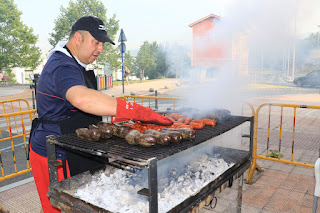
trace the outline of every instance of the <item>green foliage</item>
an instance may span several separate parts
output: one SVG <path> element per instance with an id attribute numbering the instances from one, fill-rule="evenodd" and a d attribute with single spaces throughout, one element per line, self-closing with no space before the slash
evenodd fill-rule
<path id="1" fill-rule="evenodd" d="M 142 46 L 141 46 L 136 58 L 136 63 L 139 70 L 139 76 L 141 83 L 142 81 L 144 76 L 144 72 L 153 65 L 154 61 L 155 60 L 154 55 L 152 52 L 152 48 L 149 42 L 147 41 L 145 41 Z"/>
<path id="2" fill-rule="evenodd" d="M 117 32 L 119 28 L 119 22 L 116 18 L 115 14 L 108 20 L 106 16 L 107 10 L 104 5 L 100 0 L 77 0 L 76 2 L 70 1 L 68 8 L 60 7 L 60 15 L 55 21 L 55 26 L 52 33 L 50 35 L 49 42 L 53 47 L 61 40 L 68 40 L 72 25 L 80 18 L 84 16 L 93 16 L 97 17 L 103 21 L 107 30 L 109 37 L 114 41 Z M 104 52 L 98 57 L 97 62 L 98 64 L 102 64 L 104 65 L 109 64 L 112 69 L 118 69 L 121 63 L 117 62 L 120 57 L 120 52 L 119 47 L 113 47 L 113 45 L 106 43 L 104 47 Z"/>
<path id="3" fill-rule="evenodd" d="M 136 63 L 139 71 L 139 76 L 142 82 L 142 77 L 147 76 L 151 79 L 157 79 L 162 77 L 166 75 L 169 66 L 168 66 L 166 53 L 163 47 L 158 45 L 155 41 L 150 44 L 149 42 L 145 41 L 143 45 L 141 46 L 136 59 Z"/>
<path id="4" fill-rule="evenodd" d="M 319 32 L 315 33 L 311 33 L 305 40 L 306 40 L 310 43 L 313 48 L 319 48 L 320 46 L 320 39 L 319 35 L 320 36 Z"/>
<path id="5" fill-rule="evenodd" d="M 9 76 L 10 78 L 9 82 L 7 83 L 13 84 L 18 83 L 15 79 L 15 75 L 12 71 L 11 69 L 7 69 L 6 72 L 6 76 Z"/>
<path id="6" fill-rule="evenodd" d="M 16 5 L 14 4 L 13 0 L 0 0 L 0 65 L 0 71 L 7 70 L 14 67 L 27 67 L 33 69 L 37 67 L 40 63 L 40 58 L 41 54 L 40 49 L 36 47 L 36 43 L 38 40 L 38 36 L 34 35 L 33 29 L 23 24 L 20 18 L 22 13 L 18 10 Z"/>
<path id="7" fill-rule="evenodd" d="M 269 150 L 272 152 L 267 156 L 273 158 L 278 158 L 279 156 L 279 154 L 278 150 Z M 281 157 L 284 155 L 280 153 L 280 157 Z"/>
<path id="8" fill-rule="evenodd" d="M 126 67 L 127 65 L 130 71 L 130 73 L 133 68 L 134 70 L 135 62 L 135 58 L 132 56 L 131 55 L 129 50 L 128 52 L 124 53 L 124 64 Z"/>

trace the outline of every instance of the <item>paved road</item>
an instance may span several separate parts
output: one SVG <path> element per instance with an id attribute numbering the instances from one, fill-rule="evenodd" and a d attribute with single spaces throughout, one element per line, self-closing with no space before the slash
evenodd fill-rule
<path id="1" fill-rule="evenodd" d="M 128 94 L 134 89 L 137 93 L 144 94 L 149 93 L 148 89 L 152 87 L 159 90 L 159 96 L 170 97 L 180 97 L 189 96 L 192 94 L 204 95 L 206 98 L 211 97 L 214 99 L 217 94 L 220 95 L 224 93 L 223 89 L 226 90 L 231 87 L 230 84 L 224 85 L 216 85 L 217 83 L 210 81 L 210 82 L 195 86 L 197 84 L 183 84 L 177 87 L 177 80 L 172 80 L 165 83 L 160 81 L 148 83 L 144 86 L 140 83 L 136 85 L 129 85 L 126 90 Z M 290 82 L 286 82 L 278 76 L 269 76 L 264 79 L 262 78 L 258 79 L 248 87 L 243 88 L 238 94 L 245 94 L 248 99 L 253 98 L 269 96 L 289 95 L 296 94 L 319 93 L 319 88 L 301 88 L 297 87 Z M 25 153 L 25 148 L 21 139 L 14 139 L 13 142 L 15 146 L 15 154 L 17 161 L 19 160 L 18 168 L 26 168 Z M 12 160 L 11 141 L 7 141 L 4 143 L 0 143 L 0 148 L 3 164 L 13 164 Z M 10 184 L 10 183 L 25 179 L 33 175 L 30 173 L 14 178 L 0 182 L 0 187 Z M 15 91 L 22 92 L 28 89 L 21 86 L 17 86 L 10 88 L 1 88 L 0 92 L 5 92 L 9 96 L 11 92 Z M 166 110 L 169 108 L 173 108 L 173 102 L 166 100 L 164 101 L 159 101 L 160 110 Z M 104 91 L 110 95 L 121 95 L 122 91 L 121 87 L 116 88 Z M 0 129 L 1 127 L 3 137 L 8 137 L 8 131 L 5 129 L 7 124 L 6 124 L 5 120 L 0 120 Z M 14 168 L 6 168 L 6 174 L 12 173 Z M 155 109 L 155 102 L 151 101 L 151 107 Z M 168 86 L 171 90 L 164 89 L 164 86 Z M 235 97 L 226 96 L 226 99 L 231 99 Z M 30 129 L 30 124 L 27 124 L 26 129 Z M 144 100 L 145 105 L 149 103 Z M 27 94 L 31 94 L 29 90 Z"/>

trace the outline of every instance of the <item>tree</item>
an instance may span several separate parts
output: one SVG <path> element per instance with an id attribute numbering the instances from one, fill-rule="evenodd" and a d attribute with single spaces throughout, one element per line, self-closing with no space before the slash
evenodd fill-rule
<path id="1" fill-rule="evenodd" d="M 124 65 L 128 66 L 129 70 L 133 69 L 134 63 L 135 58 L 132 56 L 131 55 L 129 50 L 128 53 L 124 53 Z"/>
<path id="2" fill-rule="evenodd" d="M 319 32 L 315 33 L 312 33 L 305 39 L 310 42 L 311 46 L 313 46 L 315 48 L 319 48 L 320 46 L 320 36 Z"/>
<path id="3" fill-rule="evenodd" d="M 136 58 L 136 62 L 139 69 L 139 76 L 141 83 L 142 81 L 144 76 L 144 72 L 151 66 L 153 65 L 154 61 L 154 57 L 151 53 L 151 46 L 149 42 L 147 41 L 145 41 L 142 46 L 141 46 Z"/>
<path id="4" fill-rule="evenodd" d="M 27 26 L 22 23 L 20 17 L 22 13 L 17 9 L 17 6 L 13 2 L 13 0 L 0 0 L 0 66 L 0 71 L 8 71 L 8 73 L 11 73 L 11 68 L 18 67 L 27 67 L 33 69 L 37 67 L 40 63 L 41 53 L 40 48 L 36 47 L 36 43 L 38 40 L 38 36 L 34 34 L 33 29 Z"/>
<path id="5" fill-rule="evenodd" d="M 160 46 L 155 42 L 153 42 L 150 47 L 151 52 L 150 55 L 154 58 L 154 62 L 152 64 L 146 71 L 145 75 L 149 77 L 151 79 L 157 79 L 162 77 L 165 76 L 165 75 L 168 70 L 168 65 L 166 57 L 166 54 L 162 46 Z"/>
<path id="6" fill-rule="evenodd" d="M 114 41 L 116 33 L 119 28 L 119 22 L 116 18 L 115 13 L 111 18 L 107 19 L 106 14 L 107 10 L 103 4 L 100 0 L 77 0 L 76 2 L 70 1 L 68 8 L 60 7 L 60 15 L 55 21 L 55 26 L 52 33 L 50 33 L 49 43 L 54 47 L 60 40 L 68 40 L 71 27 L 78 19 L 84 16 L 95 16 L 102 20 L 104 23 L 108 33 L 108 36 Z M 120 52 L 117 47 L 113 47 L 113 46 L 105 43 L 104 52 L 97 58 L 97 63 L 102 64 L 115 62 L 119 57 Z M 114 68 L 117 67 L 117 64 L 109 65 Z"/>
<path id="7" fill-rule="evenodd" d="M 185 76 L 191 67 L 191 65 L 190 50 L 186 47 L 176 44 L 174 44 L 170 46 L 168 45 L 164 50 L 167 54 L 167 62 L 169 66 L 169 70 L 166 74 L 167 77 L 178 77 L 180 73 L 183 76 Z"/>
<path id="8" fill-rule="evenodd" d="M 108 64 L 110 66 L 111 70 L 117 70 L 121 68 L 121 61 L 119 59 L 121 58 L 120 47 L 119 47 L 120 45 L 119 44 L 117 48 L 111 48 L 103 54 L 102 54 L 99 56 L 100 60 L 100 64 L 106 65 Z"/>

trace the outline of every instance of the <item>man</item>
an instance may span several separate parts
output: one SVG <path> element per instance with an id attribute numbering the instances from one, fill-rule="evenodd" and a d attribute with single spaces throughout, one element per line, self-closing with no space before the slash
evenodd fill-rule
<path id="1" fill-rule="evenodd" d="M 51 135 L 58 136 L 62 134 L 74 133 L 77 128 L 83 127 L 87 127 L 91 124 L 102 120 L 102 116 L 115 116 L 114 122 L 118 122 L 130 119 L 165 125 L 171 125 L 171 121 L 150 109 L 137 104 L 118 99 L 113 98 L 100 92 L 96 91 L 96 83 L 93 71 L 85 71 L 86 65 L 94 62 L 103 51 L 103 46 L 105 42 L 114 43 L 107 35 L 107 31 L 102 21 L 95 17 L 87 16 L 79 19 L 72 27 L 69 40 L 68 42 L 59 42 L 53 51 L 51 51 L 38 83 L 36 100 L 39 119 L 34 121 L 32 125 L 30 155 L 30 161 L 35 181 L 42 206 L 43 212 L 61 212 L 50 204 L 50 199 L 45 195 L 48 191 L 49 183 L 48 165 L 46 145 L 46 136 Z M 62 180 L 67 177 L 78 174 L 87 170 L 97 168 L 106 164 L 99 159 L 96 159 L 83 153 L 79 153 L 71 150 L 67 150 L 57 147 L 56 155 L 58 160 L 63 161 L 63 166 L 58 167 L 58 181 Z"/>
<path id="2" fill-rule="evenodd" d="M 130 71 L 128 67 L 126 65 L 125 68 L 125 75 L 124 76 L 126 81 L 126 85 L 130 84 L 128 82 L 128 77 L 130 73 Z"/>

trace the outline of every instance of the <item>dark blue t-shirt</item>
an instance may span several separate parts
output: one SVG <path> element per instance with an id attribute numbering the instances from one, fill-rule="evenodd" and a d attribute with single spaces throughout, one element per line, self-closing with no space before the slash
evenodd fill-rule
<path id="1" fill-rule="evenodd" d="M 77 111 L 66 98 L 66 93 L 69 88 L 78 85 L 86 86 L 83 74 L 78 65 L 74 59 L 61 52 L 55 52 L 48 60 L 41 74 L 37 87 L 36 99 L 38 116 L 40 120 L 55 121 L 60 121 L 72 116 Z M 36 129 L 35 129 L 31 138 L 31 146 L 33 151 L 42 156 L 47 157 L 46 144 L 46 136 L 50 135 L 59 136 L 61 135 L 61 130 L 59 124 L 47 124 L 39 123 Z M 65 152 L 57 147 L 57 159 L 65 159 Z M 82 66 L 81 69 L 85 70 Z"/>

